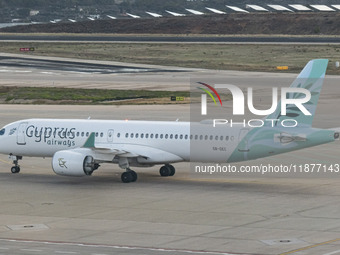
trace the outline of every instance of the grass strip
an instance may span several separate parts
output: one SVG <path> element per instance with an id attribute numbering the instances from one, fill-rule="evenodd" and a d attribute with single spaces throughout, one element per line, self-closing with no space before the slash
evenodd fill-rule
<path id="1" fill-rule="evenodd" d="M 137 90 L 116 90 L 94 89 L 55 88 L 37 87 L 10 87 L 2 86 L 0 89 L 0 103 L 7 104 L 66 104 L 143 104 L 160 104 L 183 103 L 189 103 L 190 92 L 159 91 Z M 184 100 L 176 101 L 171 101 L 171 97 L 180 97 Z"/>
<path id="2" fill-rule="evenodd" d="M 104 60 L 134 63 L 162 65 L 213 69 L 222 70 L 261 71 L 265 71 L 278 72 L 276 66 L 289 66 L 288 70 L 282 72 L 299 72 L 309 60 L 316 58 L 326 58 L 330 60 L 327 74 L 340 74 L 340 68 L 336 68 L 335 63 L 340 60 L 340 45 L 324 44 L 320 45 L 302 44 L 215 44 L 207 44 L 193 43 L 189 44 L 173 43 L 78 43 L 69 42 L 67 43 L 59 42 L 0 42 L 0 52 L 15 53 L 19 53 L 20 47 L 34 47 L 36 51 L 32 52 L 21 53 L 31 55 L 63 57 L 96 60 Z"/>

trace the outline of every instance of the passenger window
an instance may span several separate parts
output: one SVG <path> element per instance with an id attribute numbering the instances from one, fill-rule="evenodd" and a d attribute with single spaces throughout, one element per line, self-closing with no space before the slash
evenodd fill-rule
<path id="1" fill-rule="evenodd" d="M 153 139 L 154 135 L 155 134 L 150 134 L 150 138 Z"/>
<path id="2" fill-rule="evenodd" d="M 205 140 L 208 140 L 208 135 L 205 135 Z"/>
<path id="3" fill-rule="evenodd" d="M 183 135 L 181 133 L 180 138 L 181 139 L 183 139 Z"/>
<path id="4" fill-rule="evenodd" d="M 173 139 L 173 134 L 170 134 L 170 139 Z"/>
<path id="5" fill-rule="evenodd" d="M 149 136 L 149 134 L 147 134 L 146 133 L 145 138 L 148 138 Z"/>
<path id="6" fill-rule="evenodd" d="M 233 141 L 234 140 L 234 136 L 231 136 L 230 140 Z"/>
<path id="7" fill-rule="evenodd" d="M 155 134 L 155 139 L 158 139 L 158 134 Z"/>
<path id="8" fill-rule="evenodd" d="M 165 139 L 168 139 L 168 134 L 166 134 L 165 137 Z"/>
<path id="9" fill-rule="evenodd" d="M 160 134 L 160 139 L 163 139 L 163 134 Z"/>
<path id="10" fill-rule="evenodd" d="M 187 140 L 188 139 L 188 135 L 185 135 L 185 139 Z"/>
<path id="11" fill-rule="evenodd" d="M 137 134 L 136 132 L 135 138 L 138 138 L 139 136 L 138 132 Z"/>
<path id="12" fill-rule="evenodd" d="M 103 133 L 100 133 L 100 137 L 103 137 Z"/>
<path id="13" fill-rule="evenodd" d="M 81 134 L 81 135 L 83 138 L 85 134 L 84 133 L 83 131 Z"/>
<path id="14" fill-rule="evenodd" d="M 200 140 L 203 140 L 203 135 L 200 135 Z"/>
<path id="15" fill-rule="evenodd" d="M 134 134 L 132 132 L 130 135 L 130 138 L 134 138 Z"/>
<path id="16" fill-rule="evenodd" d="M 129 133 L 126 133 L 125 136 L 127 139 L 129 135 Z"/>
<path id="17" fill-rule="evenodd" d="M 0 134 L 1 136 L 5 134 L 5 129 L 1 129 L 0 132 Z"/>
<path id="18" fill-rule="evenodd" d="M 218 140 L 218 136 L 215 136 L 215 140 Z"/>
<path id="19" fill-rule="evenodd" d="M 229 136 L 226 136 L 226 141 L 230 140 L 229 139 Z"/>
<path id="20" fill-rule="evenodd" d="M 190 135 L 190 140 L 194 139 L 193 138 L 193 135 Z"/>
<path id="21" fill-rule="evenodd" d="M 97 131 L 95 134 L 95 135 L 97 138 L 99 134 L 98 133 Z"/>
<path id="22" fill-rule="evenodd" d="M 120 133 L 117 133 L 117 137 L 119 138 L 120 137 Z"/>
<path id="23" fill-rule="evenodd" d="M 175 138 L 176 139 L 178 139 L 178 135 L 176 133 Z"/>
<path id="24" fill-rule="evenodd" d="M 198 140 L 198 135 L 195 135 L 195 140 Z"/>
<path id="25" fill-rule="evenodd" d="M 213 135 L 210 135 L 210 140 L 213 140 Z"/>
<path id="26" fill-rule="evenodd" d="M 76 136 L 79 137 L 80 135 L 79 131 L 78 133 L 77 131 Z"/>
<path id="27" fill-rule="evenodd" d="M 141 137 L 142 138 L 144 138 L 144 134 L 142 132 Z"/>

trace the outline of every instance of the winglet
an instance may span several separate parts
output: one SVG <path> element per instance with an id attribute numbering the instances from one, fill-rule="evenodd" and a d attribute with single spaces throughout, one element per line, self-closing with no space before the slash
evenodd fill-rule
<path id="1" fill-rule="evenodd" d="M 83 148 L 94 148 L 95 146 L 95 134 L 96 133 L 92 132 L 86 141 L 83 146 Z"/>

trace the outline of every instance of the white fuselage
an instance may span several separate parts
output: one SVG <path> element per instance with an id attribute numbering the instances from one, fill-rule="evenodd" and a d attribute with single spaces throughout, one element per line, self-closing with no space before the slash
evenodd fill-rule
<path id="1" fill-rule="evenodd" d="M 28 119 L 12 123 L 7 125 L 3 128 L 4 132 L 0 136 L 0 153 L 24 156 L 39 157 L 52 157 L 57 151 L 73 149 L 82 147 L 91 133 L 95 133 L 95 142 L 96 146 L 121 150 L 132 151 L 137 151 L 143 154 L 143 150 L 151 154 L 158 154 L 146 163 L 164 163 L 184 161 L 215 162 L 226 162 L 228 158 L 237 146 L 240 134 L 240 129 L 223 127 L 219 128 L 213 128 L 209 125 L 196 123 L 182 122 L 146 121 L 125 121 L 103 120 L 82 120 L 52 119 Z M 196 153 L 189 153 L 194 150 Z"/>

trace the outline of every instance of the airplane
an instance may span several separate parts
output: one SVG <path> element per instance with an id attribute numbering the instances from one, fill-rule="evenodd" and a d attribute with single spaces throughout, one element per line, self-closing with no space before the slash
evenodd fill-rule
<path id="1" fill-rule="evenodd" d="M 282 114 L 280 103 L 276 110 L 267 116 L 267 120 L 275 120 L 275 125 L 258 127 L 233 127 L 225 125 L 212 126 L 209 121 L 193 122 L 165 121 L 143 121 L 75 119 L 27 119 L 14 122 L 3 127 L 0 131 L 0 153 L 9 155 L 14 165 L 11 169 L 11 173 L 20 173 L 20 167 L 18 161 L 25 157 L 51 157 L 53 171 L 57 174 L 67 176 L 89 176 L 104 163 L 111 163 L 118 164 L 120 168 L 125 169 L 121 176 L 122 182 L 127 183 L 137 181 L 137 173 L 129 167 L 151 167 L 155 165 L 162 165 L 159 171 L 161 176 L 173 176 L 176 168 L 171 164 L 179 162 L 198 162 L 231 163 L 261 158 L 332 142 L 339 139 L 339 133 L 337 129 L 320 129 L 311 127 L 326 70 L 328 61 L 324 59 L 316 59 L 308 62 L 291 86 L 293 88 L 305 88 L 311 92 L 311 98 L 305 105 L 311 115 L 303 115 L 300 109 L 288 104 L 286 116 Z M 300 124 L 290 130 L 279 124 L 288 118 L 296 120 Z M 289 95 L 294 98 L 302 94 L 294 92 Z"/>

